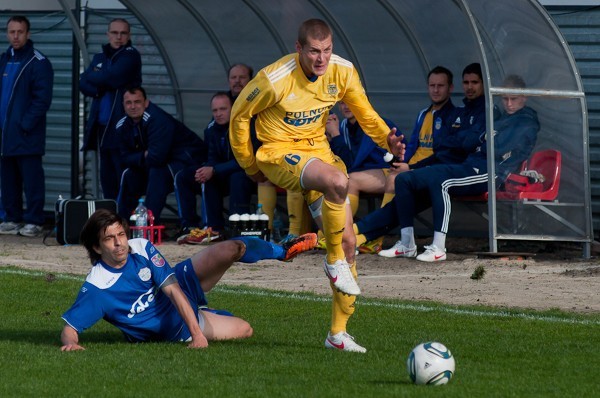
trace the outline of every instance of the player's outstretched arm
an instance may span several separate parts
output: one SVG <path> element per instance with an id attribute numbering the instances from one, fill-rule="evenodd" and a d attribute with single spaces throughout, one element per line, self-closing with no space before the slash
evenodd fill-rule
<path id="1" fill-rule="evenodd" d="M 85 350 L 85 348 L 79 345 L 78 332 L 69 325 L 65 325 L 62 331 L 61 336 L 62 345 L 61 347 L 61 351 L 68 351 Z"/>
<path id="2" fill-rule="evenodd" d="M 177 282 L 161 287 L 163 291 L 174 305 L 188 327 L 191 333 L 192 341 L 188 344 L 188 348 L 204 348 L 208 347 L 208 342 L 201 329 L 198 322 L 197 315 L 191 306 Z"/>

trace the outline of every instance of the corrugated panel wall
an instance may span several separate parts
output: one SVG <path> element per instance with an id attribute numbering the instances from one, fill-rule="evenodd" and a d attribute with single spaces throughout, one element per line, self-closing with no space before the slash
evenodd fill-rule
<path id="1" fill-rule="evenodd" d="M 30 13 L 21 13 L 29 18 L 31 25 L 31 38 L 36 48 L 46 55 L 53 65 L 54 75 L 53 102 L 47 115 L 48 121 L 46 147 L 46 154 L 43 159 L 46 185 L 46 201 L 45 210 L 52 211 L 59 194 L 68 197 L 71 189 L 70 177 L 71 169 L 71 95 L 72 79 L 71 75 L 72 67 L 72 30 L 63 13 L 28 12 Z M 8 14 L 3 11 L 0 15 L 0 26 L 4 29 L 8 19 L 14 12 Z M 1 52 L 5 51 L 8 46 L 7 42 L 3 39 Z"/>
<path id="2" fill-rule="evenodd" d="M 591 187 L 594 234 L 596 238 L 600 235 L 600 6 L 583 8 L 565 7 L 548 7 L 549 12 L 567 41 L 576 60 L 579 71 L 582 77 L 589 113 L 590 159 Z"/>

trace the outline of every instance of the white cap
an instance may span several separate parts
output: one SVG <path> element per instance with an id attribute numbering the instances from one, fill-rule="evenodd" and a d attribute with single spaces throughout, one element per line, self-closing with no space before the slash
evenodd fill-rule
<path id="1" fill-rule="evenodd" d="M 243 221 L 249 221 L 250 219 L 250 215 L 246 213 L 240 216 L 240 220 Z"/>
<path id="2" fill-rule="evenodd" d="M 240 215 L 238 214 L 233 214 L 229 216 L 229 221 L 240 221 Z"/>

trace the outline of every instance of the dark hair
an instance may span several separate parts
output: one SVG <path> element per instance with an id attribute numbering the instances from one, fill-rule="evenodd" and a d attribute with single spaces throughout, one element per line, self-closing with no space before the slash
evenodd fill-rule
<path id="1" fill-rule="evenodd" d="M 482 81 L 483 81 L 482 71 L 481 66 L 479 63 L 471 63 L 465 67 L 462 73 L 463 78 L 465 74 L 477 74 Z"/>
<path id="2" fill-rule="evenodd" d="M 324 40 L 332 35 L 332 31 L 326 22 L 320 19 L 310 19 L 303 22 L 300 27 L 298 33 L 298 39 L 297 39 L 301 46 L 304 46 L 308 41 L 308 37 L 310 37 L 319 40 Z"/>
<path id="3" fill-rule="evenodd" d="M 235 63 L 230 66 L 227 72 L 227 77 L 229 78 L 230 73 L 233 68 L 239 66 L 246 68 L 249 74 L 249 78 L 252 79 L 253 77 L 253 68 L 250 66 L 246 64 L 242 63 Z"/>
<path id="4" fill-rule="evenodd" d="M 26 25 L 26 32 L 29 32 L 30 30 L 30 22 L 27 17 L 26 17 L 22 15 L 16 15 L 11 17 L 10 17 L 7 22 L 7 27 L 10 22 L 14 22 L 23 23 Z"/>
<path id="5" fill-rule="evenodd" d="M 91 263 L 94 264 L 101 259 L 101 255 L 93 249 L 100 246 L 100 236 L 101 232 L 105 232 L 107 228 L 116 223 L 119 223 L 124 229 L 127 235 L 129 235 L 129 226 L 126 220 L 113 211 L 106 209 L 99 209 L 93 213 L 84 225 L 80 235 L 80 241 L 87 250 Z"/>
<path id="6" fill-rule="evenodd" d="M 505 80 L 504 78 L 503 86 L 509 88 L 522 88 L 522 89 L 526 88 L 526 84 L 524 80 L 521 76 L 515 74 L 511 74 L 511 75 L 506 76 Z"/>
<path id="7" fill-rule="evenodd" d="M 212 96 L 210 102 L 210 103 L 212 107 L 212 102 L 215 98 L 223 96 L 223 97 L 227 97 L 230 101 L 230 104 L 233 105 L 233 101 L 229 93 L 224 91 L 218 91 Z"/>
<path id="8" fill-rule="evenodd" d="M 428 73 L 427 78 L 427 82 L 432 74 L 445 74 L 447 77 L 448 84 L 450 87 L 453 83 L 453 73 L 448 69 L 442 66 L 436 66 Z"/>
<path id="9" fill-rule="evenodd" d="M 123 18 L 115 18 L 111 20 L 108 25 L 108 29 L 110 32 L 110 25 L 114 22 L 121 22 L 127 25 L 128 32 L 130 33 L 131 29 L 130 23 L 125 19 Z"/>
<path id="10" fill-rule="evenodd" d="M 126 89 L 126 92 L 130 94 L 136 94 L 136 92 L 141 92 L 145 100 L 147 99 L 147 95 L 145 90 L 143 87 L 139 86 L 131 86 Z"/>

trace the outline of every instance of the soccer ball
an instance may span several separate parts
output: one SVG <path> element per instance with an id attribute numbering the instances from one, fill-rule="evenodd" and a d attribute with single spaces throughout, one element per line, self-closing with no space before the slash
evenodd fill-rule
<path id="1" fill-rule="evenodd" d="M 454 374 L 455 368 L 455 360 L 450 351 L 442 344 L 438 342 L 429 342 L 417 345 L 411 352 L 408 358 L 407 363 L 409 375 L 412 381 L 416 384 L 438 385 L 447 384 Z"/>

